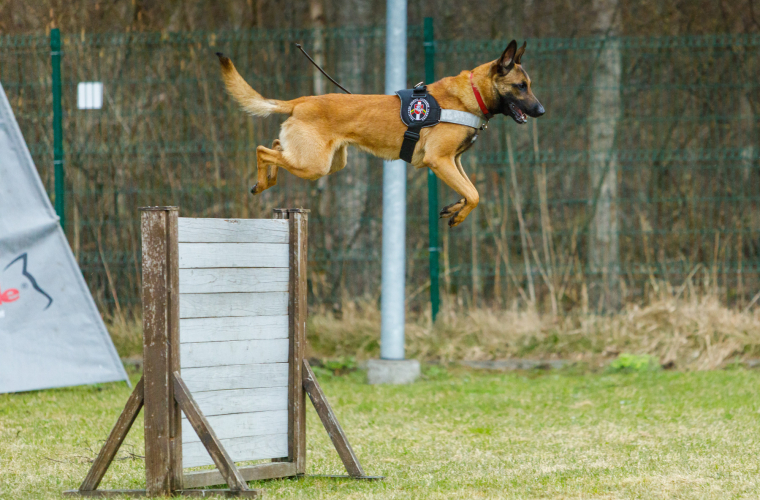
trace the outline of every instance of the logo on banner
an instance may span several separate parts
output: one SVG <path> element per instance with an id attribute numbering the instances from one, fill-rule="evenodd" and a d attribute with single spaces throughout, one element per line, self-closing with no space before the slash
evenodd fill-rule
<path id="1" fill-rule="evenodd" d="M 29 293 L 34 292 L 35 295 L 44 297 L 46 304 L 42 310 L 48 309 L 53 304 L 53 299 L 45 290 L 41 288 L 33 274 L 28 270 L 28 257 L 27 253 L 23 253 L 14 259 L 7 265 L 3 269 L 0 275 L 0 306 L 18 301 Z M 4 283 L 13 283 L 6 288 L 4 288 Z M 13 275 L 14 270 L 20 271 L 20 274 Z M 27 292 L 30 287 L 32 289 Z"/>
<path id="2" fill-rule="evenodd" d="M 410 120 L 415 121 L 424 121 L 427 117 L 429 113 L 430 108 L 430 104 L 426 99 L 422 98 L 416 98 L 411 101 L 408 109 L 408 113 Z"/>

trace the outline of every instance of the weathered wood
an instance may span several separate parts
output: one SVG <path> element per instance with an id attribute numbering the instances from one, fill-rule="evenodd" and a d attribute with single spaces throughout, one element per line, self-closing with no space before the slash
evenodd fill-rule
<path id="1" fill-rule="evenodd" d="M 180 310 L 181 318 L 224 317 L 257 316 L 279 316 L 287 314 L 288 306 L 288 292 L 269 292 L 265 293 L 238 293 L 216 294 L 180 294 Z"/>
<path id="2" fill-rule="evenodd" d="M 287 292 L 289 284 L 289 268 L 203 268 L 201 269 L 180 269 L 180 282 L 182 293 L 220 293 L 243 292 Z"/>
<path id="3" fill-rule="evenodd" d="M 230 365 L 277 363 L 288 361 L 288 339 L 273 339 L 271 340 L 254 340 L 181 344 L 180 349 L 183 368 Z"/>
<path id="4" fill-rule="evenodd" d="M 186 343 L 216 341 L 231 341 L 265 339 L 288 338 L 288 318 L 286 314 L 281 316 L 230 317 L 210 318 L 188 318 L 180 320 L 180 343 Z"/>
<path id="5" fill-rule="evenodd" d="M 167 496 L 173 491 L 177 477 L 172 473 L 174 465 L 172 435 L 175 408 L 171 378 L 171 351 L 172 341 L 180 342 L 170 337 L 174 332 L 171 316 L 174 310 L 171 301 L 177 299 L 177 293 L 172 294 L 171 253 L 176 250 L 176 231 L 172 235 L 170 219 L 174 219 L 176 228 L 177 207 L 164 207 L 142 211 L 141 221 L 142 237 L 142 285 L 143 305 L 145 441 L 146 490 L 150 496 Z"/>
<path id="6" fill-rule="evenodd" d="M 211 416 L 204 415 L 217 436 L 220 440 L 272 434 L 287 434 L 287 409 L 281 410 Z M 200 441 L 200 439 L 191 427 L 183 425 L 182 434 L 183 445 Z M 235 461 L 239 461 L 228 449 L 228 451 Z"/>
<path id="7" fill-rule="evenodd" d="M 339 422 L 327 400 L 309 364 L 308 360 L 303 359 L 303 386 L 306 392 L 309 396 L 318 415 L 343 463 L 347 471 L 351 477 L 359 477 L 365 475 L 358 459 L 353 451 L 347 438 Z"/>
<path id="8" fill-rule="evenodd" d="M 79 489 L 83 491 L 91 491 L 97 488 L 143 406 L 144 397 L 143 388 L 143 379 L 141 378 L 128 399 L 122 412 L 86 476 Z"/>
<path id="9" fill-rule="evenodd" d="M 229 390 L 195 393 L 194 398 L 204 415 L 208 416 L 237 413 L 247 413 L 261 411 L 268 411 L 283 410 L 288 408 L 288 392 L 287 387 L 276 387 L 274 388 L 264 388 Z"/>
<path id="10" fill-rule="evenodd" d="M 200 218 L 179 218 L 179 242 L 256 243 L 287 243 L 289 238 L 287 223 L 281 221 L 264 219 L 222 219 Z"/>
<path id="11" fill-rule="evenodd" d="M 228 390 L 279 387 L 287 388 L 289 371 L 287 363 L 271 363 L 267 364 L 218 366 L 214 367 L 188 368 L 183 368 L 182 377 L 186 384 L 197 399 L 200 392 Z"/>
<path id="12" fill-rule="evenodd" d="M 222 267 L 243 268 L 284 268 L 288 266 L 288 245 L 282 244 L 260 243 L 182 243 L 179 249 L 179 264 L 181 269 L 198 268 L 218 268 Z"/>
<path id="13" fill-rule="evenodd" d="M 219 441 L 233 461 L 239 462 L 264 459 L 269 459 L 282 456 L 287 454 L 287 433 L 226 439 Z M 183 444 L 184 448 L 183 460 L 186 467 L 192 467 L 210 465 L 215 464 L 201 442 Z"/>
<path id="14" fill-rule="evenodd" d="M 258 489 L 250 490 L 212 489 L 208 490 L 194 489 L 175 490 L 171 496 L 181 496 L 203 498 L 211 498 L 219 496 L 226 497 L 235 497 L 256 498 L 263 494 L 263 490 Z M 90 491 L 70 490 L 63 492 L 64 496 L 73 496 L 98 498 L 121 497 L 135 497 L 140 498 L 148 496 L 146 490 L 98 490 Z"/>
<path id="15" fill-rule="evenodd" d="M 247 486 L 230 456 L 224 448 L 205 418 L 180 376 L 179 372 L 173 372 L 174 395 L 180 407 L 195 430 L 218 469 L 232 490 L 248 490 Z"/>
<path id="16" fill-rule="evenodd" d="M 279 463 L 269 463 L 238 467 L 241 474 L 246 481 L 251 481 L 271 479 L 294 476 L 296 475 L 296 469 L 295 464 L 288 462 L 283 462 Z M 218 470 L 187 472 L 184 477 L 184 483 L 186 488 L 192 488 L 215 485 L 225 484 L 224 479 Z"/>
<path id="17" fill-rule="evenodd" d="M 306 440 L 305 398 L 302 382 L 302 361 L 305 356 L 307 307 L 306 296 L 308 228 L 308 210 L 288 209 L 287 212 L 275 210 L 275 217 L 283 217 L 287 215 L 290 230 L 289 253 L 290 283 L 289 308 L 290 328 L 290 353 L 289 360 L 290 366 L 289 403 L 288 460 L 295 463 L 298 474 L 305 474 Z"/>
<path id="18" fill-rule="evenodd" d="M 167 243 L 167 325 L 169 348 L 168 372 L 166 376 L 170 379 L 172 373 L 181 373 L 180 358 L 180 338 L 179 334 L 180 322 L 179 310 L 180 306 L 179 270 L 178 259 L 178 210 L 167 212 L 166 221 Z M 173 384 L 169 380 L 169 399 L 167 403 L 169 408 L 171 463 L 171 489 L 174 491 L 183 489 L 183 477 L 181 423 L 182 414 L 174 394 Z"/>

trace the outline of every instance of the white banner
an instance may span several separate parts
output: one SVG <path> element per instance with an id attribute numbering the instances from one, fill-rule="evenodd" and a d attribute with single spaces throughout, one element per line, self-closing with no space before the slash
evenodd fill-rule
<path id="1" fill-rule="evenodd" d="M 35 167 L 3 88 L 0 84 L 0 393 L 126 380 L 127 376 L 77 264 Z"/>

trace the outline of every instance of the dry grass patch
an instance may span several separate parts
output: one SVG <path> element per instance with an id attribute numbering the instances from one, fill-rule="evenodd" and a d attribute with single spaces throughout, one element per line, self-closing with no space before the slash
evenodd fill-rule
<path id="1" fill-rule="evenodd" d="M 664 297 L 646 306 L 630 305 L 617 315 L 601 315 L 573 313 L 559 317 L 529 311 L 480 309 L 462 312 L 444 311 L 436 324 L 432 325 L 428 317 L 411 318 L 406 327 L 407 351 L 409 356 L 421 359 L 446 361 L 499 359 L 516 357 L 584 359 L 595 356 L 613 356 L 622 352 L 654 355 L 662 363 L 682 369 L 704 370 L 722 367 L 739 357 L 750 357 L 760 355 L 760 311 L 743 312 L 727 308 L 711 295 L 692 300 L 680 300 L 670 297 Z M 352 302 L 345 306 L 339 319 L 329 312 L 311 313 L 308 333 L 312 355 L 329 357 L 342 356 L 373 357 L 379 354 L 380 312 L 374 304 Z"/>

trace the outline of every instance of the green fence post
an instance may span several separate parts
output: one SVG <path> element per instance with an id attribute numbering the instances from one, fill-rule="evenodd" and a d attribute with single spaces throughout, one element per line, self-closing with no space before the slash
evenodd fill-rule
<path id="1" fill-rule="evenodd" d="M 55 209 L 60 221 L 61 227 L 65 230 L 64 178 L 63 161 L 62 113 L 61 92 L 62 92 L 61 75 L 61 66 L 60 62 L 61 54 L 61 41 L 59 28 L 51 29 L 50 39 L 52 72 L 53 115 L 54 149 L 54 176 L 55 198 Z"/>
<path id="2" fill-rule="evenodd" d="M 439 220 L 438 207 L 438 179 L 432 170 L 428 169 L 427 185 L 428 183 L 429 253 L 430 293 L 432 319 L 434 323 L 439 311 L 440 301 L 439 278 L 439 255 L 440 251 L 438 229 Z M 435 48 L 433 24 L 433 18 L 427 17 L 424 21 L 425 80 L 428 84 L 435 81 Z"/>

